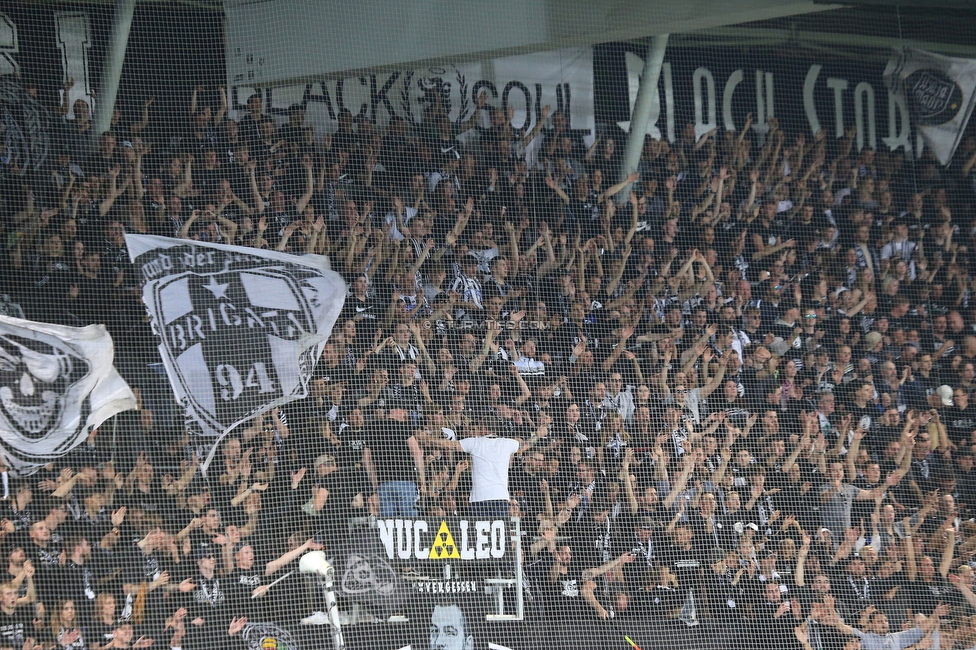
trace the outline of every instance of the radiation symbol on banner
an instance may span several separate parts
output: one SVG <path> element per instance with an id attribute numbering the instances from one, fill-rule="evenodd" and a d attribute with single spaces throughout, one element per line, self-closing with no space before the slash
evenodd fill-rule
<path id="1" fill-rule="evenodd" d="M 445 521 L 442 521 L 430 551 L 428 559 L 436 560 L 439 559 L 461 559 L 458 550 L 452 535 Z"/>

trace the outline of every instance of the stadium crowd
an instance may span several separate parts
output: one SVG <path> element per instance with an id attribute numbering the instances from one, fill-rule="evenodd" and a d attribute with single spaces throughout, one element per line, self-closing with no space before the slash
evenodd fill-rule
<path id="1" fill-rule="evenodd" d="M 343 109 L 336 133 L 315 133 L 299 104 L 275 121 L 255 94 L 238 120 L 228 119 L 225 90 L 198 88 L 181 131 L 161 128 L 153 119 L 151 98 L 135 120 L 116 113 L 111 131 L 96 136 L 84 101 L 52 108 L 63 116 L 44 171 L 24 174 L 7 163 L 2 172 L 0 306 L 5 314 L 70 325 L 105 323 L 116 342 L 116 362 L 139 398 L 138 410 L 118 415 L 69 456 L 32 476 L 4 483 L 2 551 L 9 562 L 0 592 L 0 648 L 223 647 L 251 619 L 296 623 L 323 604 L 311 599 L 298 573 L 269 588 L 306 550 L 339 548 L 351 517 L 521 516 L 529 616 L 545 619 L 687 618 L 689 609 L 741 631 L 741 648 L 971 648 L 976 642 L 976 469 L 974 241 L 976 137 L 965 138 L 951 165 L 856 147 L 854 135 L 807 137 L 770 118 L 767 131 L 712 132 L 696 139 L 692 124 L 672 143 L 647 138 L 638 171 L 616 185 L 623 142 L 605 133 L 587 147 L 563 114 L 546 109 L 531 133 L 512 129 L 512 116 L 478 97 L 469 116 L 454 123 L 435 96 L 418 125 L 395 117 L 383 128 Z M 199 472 L 200 454 L 151 365 L 160 361 L 123 234 L 140 233 L 328 256 L 350 287 L 342 314 L 316 368 L 309 397 L 266 413 L 224 439 L 207 479 Z"/>

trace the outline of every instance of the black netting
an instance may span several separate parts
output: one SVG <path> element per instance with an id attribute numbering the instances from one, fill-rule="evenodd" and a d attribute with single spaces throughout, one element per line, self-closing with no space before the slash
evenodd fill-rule
<path id="1" fill-rule="evenodd" d="M 122 1 L 110 4 L 6 3 L 0 10 L 0 444 L 2 460 L 0 650 L 132 648 L 551 648 L 970 648 L 976 645 L 976 510 L 973 298 L 976 137 L 968 123 L 976 87 L 976 24 L 972 12 L 879 7 L 846 8 L 733 24 L 639 38 L 619 13 L 511 7 L 500 15 L 449 5 L 285 2 L 137 3 L 129 26 Z"/>

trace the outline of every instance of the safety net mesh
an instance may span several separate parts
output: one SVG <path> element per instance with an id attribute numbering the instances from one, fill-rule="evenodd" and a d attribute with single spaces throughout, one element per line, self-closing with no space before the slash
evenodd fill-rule
<path id="1" fill-rule="evenodd" d="M 968 121 L 976 99 L 976 21 L 971 11 L 742 3 L 700 5 L 701 13 L 619 4 L 280 1 L 118 2 L 6 2 L 0 8 L 0 573 L 0 650 L 143 648 L 479 648 L 754 648 L 812 650 L 976 647 L 976 545 L 974 243 L 976 139 Z"/>

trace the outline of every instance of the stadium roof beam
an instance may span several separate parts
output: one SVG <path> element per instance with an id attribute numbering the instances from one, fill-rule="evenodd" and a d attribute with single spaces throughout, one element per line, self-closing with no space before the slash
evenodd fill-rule
<path id="1" fill-rule="evenodd" d="M 887 59 L 889 55 L 885 48 L 908 46 L 950 56 L 976 56 L 976 44 L 968 44 L 920 41 L 911 39 L 843 33 L 806 31 L 797 30 L 731 26 L 711 28 L 692 33 L 674 35 L 669 45 L 676 47 L 754 46 L 758 45 L 771 46 L 789 45 L 806 46 L 827 46 L 834 48 L 871 49 L 879 51 L 878 57 Z M 639 42 L 650 43 L 650 39 L 638 39 Z M 858 57 L 863 58 L 863 53 L 859 53 Z"/>
<path id="2" fill-rule="evenodd" d="M 244 0 L 225 0 L 225 38 L 229 52 L 240 52 L 240 56 L 228 56 L 228 79 L 260 86 L 290 85 L 330 77 L 334 78 L 427 65 L 487 59 L 508 55 L 642 38 L 659 34 L 685 32 L 751 21 L 761 21 L 830 9 L 840 6 L 819 4 L 809 0 L 689 0 L 681 3 L 645 2 L 638 0 L 495 0 L 485 3 L 450 0 L 373 0 L 339 5 L 333 0 L 271 0 L 257 3 Z M 260 69 L 245 64 L 250 59 L 264 62 Z"/>
<path id="3" fill-rule="evenodd" d="M 110 129 L 112 115 L 114 110 L 126 52 L 130 30 L 135 8 L 136 0 L 116 0 L 111 37 L 107 54 L 104 61 L 99 92 L 100 100 L 97 105 L 95 119 L 95 127 L 92 131 L 95 137 Z"/>

